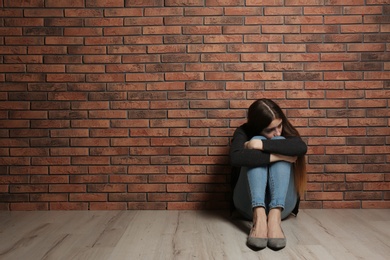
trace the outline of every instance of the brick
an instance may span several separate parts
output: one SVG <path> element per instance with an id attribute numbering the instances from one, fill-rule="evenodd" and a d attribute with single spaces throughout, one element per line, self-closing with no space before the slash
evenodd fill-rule
<path id="1" fill-rule="evenodd" d="M 49 209 L 48 203 L 42 203 L 36 202 L 34 203 L 11 203 L 9 208 L 10 208 L 11 211 L 45 211 Z"/>
<path id="2" fill-rule="evenodd" d="M 40 184 L 42 185 L 10 185 L 10 193 L 40 193 L 47 192 L 48 190 L 48 185 L 44 185 Z"/>
<path id="3" fill-rule="evenodd" d="M 165 201 L 163 202 L 178 201 L 184 201 L 186 197 L 184 193 L 152 193 L 148 195 L 148 201 L 154 202 Z"/>
<path id="4" fill-rule="evenodd" d="M 127 185 L 128 189 L 128 192 L 165 192 L 166 190 L 166 185 L 164 184 L 145 184 L 141 185 L 135 184 L 129 184 Z"/>
<path id="5" fill-rule="evenodd" d="M 347 50 L 353 52 L 360 52 L 371 51 L 369 52 L 384 51 L 385 49 L 385 45 L 383 44 L 368 44 L 370 45 L 364 44 L 348 44 L 347 46 Z"/>
<path id="6" fill-rule="evenodd" d="M 140 19 L 142 15 L 143 17 L 143 12 L 142 8 L 111 8 L 109 9 L 105 9 L 105 16 L 109 17 L 112 16 L 121 16 L 130 17 L 134 17 L 138 16 Z M 127 25 L 126 23 L 125 21 L 125 25 Z M 126 19 L 125 20 L 126 22 Z"/>
<path id="7" fill-rule="evenodd" d="M 59 36 L 62 35 L 62 31 L 61 28 L 53 28 L 55 27 L 50 28 L 46 27 L 42 28 L 38 27 L 34 27 L 30 28 L 27 28 L 23 30 L 23 34 L 26 35 L 55 35 Z"/>
<path id="8" fill-rule="evenodd" d="M 197 202 L 168 202 L 168 206 L 167 209 L 170 210 L 205 210 L 206 208 L 206 204 Z"/>
<path id="9" fill-rule="evenodd" d="M 302 14 L 302 8 L 298 7 L 265 7 L 264 10 L 264 14 L 267 15 L 298 15 Z M 270 2 L 272 1 L 267 1 Z"/>
<path id="10" fill-rule="evenodd" d="M 193 54 L 166 54 L 161 56 L 162 62 L 175 62 L 175 63 L 179 61 L 184 62 L 199 62 L 200 60 L 200 59 L 199 55 Z"/>
<path id="11" fill-rule="evenodd" d="M 43 26 L 44 22 L 44 19 L 40 18 L 5 18 L 4 21 L 4 25 L 7 26 L 13 27 L 16 26 L 32 26 L 32 27 L 36 26 L 38 27 Z"/>
<path id="12" fill-rule="evenodd" d="M 122 166 L 89 166 L 88 168 L 88 172 L 91 174 L 105 174 L 108 172 L 116 173 L 117 174 L 122 173 L 126 173 L 126 167 Z"/>
<path id="13" fill-rule="evenodd" d="M 383 66 L 379 63 L 361 62 L 353 62 L 349 63 L 345 63 L 344 65 L 344 69 L 347 70 L 361 70 L 365 71 L 372 70 L 376 71 L 381 69 L 382 67 Z"/>
<path id="14" fill-rule="evenodd" d="M 85 76 L 86 81 L 89 82 L 123 82 L 125 79 L 125 75 L 117 74 L 100 74 L 96 73 L 98 74 L 89 74 Z"/>
<path id="15" fill-rule="evenodd" d="M 27 183 L 28 181 L 28 176 L 2 176 L 1 184 L 12 184 Z"/>
<path id="16" fill-rule="evenodd" d="M 13 174 L 18 175 L 22 174 L 31 175 L 41 175 L 48 174 L 48 167 L 46 166 L 11 166 L 10 169 L 10 174 L 13 175 Z"/>
<path id="17" fill-rule="evenodd" d="M 46 77 L 47 81 L 50 82 L 83 82 L 85 79 L 85 75 L 81 74 L 48 74 Z"/>
<path id="18" fill-rule="evenodd" d="M 256 26 L 224 26 L 222 29 L 223 33 L 226 34 L 235 34 L 233 35 L 242 34 L 256 34 L 260 32 L 259 28 Z"/>
<path id="19" fill-rule="evenodd" d="M 10 54 L 14 55 L 19 54 L 27 54 L 27 47 L 17 46 L 10 46 L 4 47 L 6 46 L 0 46 L 0 53 L 3 54 Z"/>
<path id="20" fill-rule="evenodd" d="M 138 165 L 150 163 L 149 157 L 143 156 L 145 157 L 136 156 L 138 157 L 132 156 L 128 156 L 124 157 L 116 157 L 112 159 L 112 164 L 119 164 L 119 165 L 123 164 L 127 164 Z M 147 174 L 146 172 L 145 174 Z"/>
<path id="21" fill-rule="evenodd" d="M 67 36 L 99 36 L 103 35 L 103 30 L 100 28 L 64 28 L 64 35 Z M 77 15 L 78 17 L 78 14 Z"/>
<path id="22" fill-rule="evenodd" d="M 36 101 L 43 100 L 47 99 L 45 93 L 38 93 L 18 92 L 13 92 L 15 93 L 10 93 L 9 98 L 9 100 L 14 101 L 18 100 L 23 102 L 24 101 Z M 14 106 L 13 107 L 9 109 L 12 110 L 9 117 L 12 118 L 18 115 L 20 116 L 17 118 L 34 118 L 34 114 L 36 118 L 47 118 L 47 113 L 43 111 L 23 111 L 27 114 L 21 114 L 21 111 L 17 111 L 20 109 L 18 107 Z"/>
<path id="23" fill-rule="evenodd" d="M 235 73 L 229 72 L 231 73 L 215 72 L 207 72 L 209 73 L 205 73 L 205 80 L 209 80 L 211 81 L 216 80 L 233 81 L 231 80 L 238 81 L 244 79 L 242 73 Z"/>
<path id="24" fill-rule="evenodd" d="M 306 195 L 305 199 L 308 200 L 329 200 L 333 201 L 333 200 L 337 201 L 338 200 L 342 200 L 342 192 L 307 192 Z"/>
<path id="25" fill-rule="evenodd" d="M 338 43 L 345 42 L 351 43 L 349 42 L 361 42 L 363 41 L 363 37 L 362 35 L 354 34 L 340 34 L 342 35 L 335 34 L 331 34 L 329 35 L 325 35 L 325 42 L 334 42 Z"/>
<path id="26" fill-rule="evenodd" d="M 44 148 L 11 148 L 10 151 L 10 156 L 27 156 L 25 157 L 34 156 L 48 156 L 49 154 L 49 150 Z"/>
<path id="27" fill-rule="evenodd" d="M 203 41 L 203 37 L 199 35 L 191 36 L 192 35 L 186 36 L 188 35 L 183 36 L 177 35 L 179 36 L 164 36 L 164 42 L 168 43 L 166 44 L 179 43 L 202 43 Z"/>
<path id="28" fill-rule="evenodd" d="M 30 46 L 28 50 L 28 54 L 62 54 L 62 55 L 66 54 L 66 47 L 58 46 Z"/>
<path id="29" fill-rule="evenodd" d="M 166 208 L 166 203 L 164 202 L 128 202 L 127 205 L 128 209 L 131 210 L 165 210 Z"/>
<path id="30" fill-rule="evenodd" d="M 368 33 L 379 32 L 379 26 L 377 25 L 342 25 L 341 28 L 341 32 L 344 33 L 358 33 L 356 32 L 363 33 Z"/>
<path id="31" fill-rule="evenodd" d="M 89 118 L 93 119 L 100 118 L 126 118 L 126 111 L 90 111 L 89 116 Z"/>
<path id="32" fill-rule="evenodd" d="M 146 196 L 145 193 L 110 193 L 109 196 L 109 201 L 112 202 L 126 202 L 130 201 L 135 202 L 140 201 L 144 201 L 146 200 Z"/>
<path id="33" fill-rule="evenodd" d="M 203 6 L 203 1 L 201 0 L 197 0 L 183 1 L 171 0 L 167 0 L 165 3 L 166 6 L 183 6 Z"/>
<path id="34" fill-rule="evenodd" d="M 128 82 L 137 82 L 158 81 L 163 81 L 163 74 L 161 73 L 156 74 L 146 73 L 135 73 L 131 74 L 126 74 L 126 76 L 125 80 Z"/>
<path id="35" fill-rule="evenodd" d="M 386 191 L 384 190 L 389 190 L 390 184 L 390 182 L 367 182 L 369 183 L 364 183 L 364 190 L 381 190 Z"/>
<path id="36" fill-rule="evenodd" d="M 2 11 L 1 9 L 0 13 L 2 16 L 3 17 L 22 17 L 23 15 L 23 11 L 22 9 L 16 10 L 18 9 L 8 9 L 8 10 L 4 8 L 2 8 Z M 1 2 L 0 6 L 3 7 L 3 6 Z M 26 11 L 25 12 L 26 14 Z"/>
<path id="37" fill-rule="evenodd" d="M 6 37 L 5 40 L 5 44 L 8 45 L 43 45 L 44 43 L 44 38 L 42 37 L 32 37 L 28 38 L 14 37 Z"/>
<path id="38" fill-rule="evenodd" d="M 140 165 L 142 166 L 128 166 L 128 173 L 131 174 L 161 174 L 166 172 L 166 167 L 164 166 L 144 166 Z"/>
<path id="39" fill-rule="evenodd" d="M 78 157 L 73 157 L 71 161 L 72 161 L 72 164 L 91 165 L 105 165 L 109 164 L 109 157 L 96 157 L 98 156 L 91 157 L 93 156 L 85 157 L 82 156 Z"/>
<path id="40" fill-rule="evenodd" d="M 67 194 L 33 194 L 30 196 L 30 200 L 33 202 L 52 202 L 67 201 L 68 199 L 68 198 Z"/>
<path id="41" fill-rule="evenodd" d="M 50 151 L 50 155 L 53 156 L 75 156 L 88 155 L 88 149 L 86 148 L 51 148 Z"/>
<path id="42" fill-rule="evenodd" d="M 43 63 L 43 56 L 41 55 L 9 55 L 4 57 L 4 63 L 22 63 L 26 64 L 33 63 Z"/>
<path id="43" fill-rule="evenodd" d="M 124 7 L 124 0 L 114 0 L 102 1 L 90 0 L 86 0 L 85 5 L 87 7 Z"/>
<path id="44" fill-rule="evenodd" d="M 262 43 L 270 42 L 273 43 L 281 43 L 282 41 L 282 36 L 280 35 L 245 35 L 244 38 L 244 42 L 249 42 L 249 43 L 253 42 Z M 287 35 L 283 38 L 285 38 L 285 42 L 292 42 L 292 40 L 288 40 L 288 36 L 290 36 L 290 39 L 293 39 L 302 36 L 291 35 Z M 303 41 L 310 41 L 308 37 L 307 36 L 303 36 L 304 38 L 304 40 L 296 40 L 300 42 Z"/>
<path id="45" fill-rule="evenodd" d="M 66 71 L 72 73 L 80 73 L 78 72 L 85 73 L 101 73 L 105 71 L 105 69 L 103 65 L 69 65 L 67 66 L 66 67 Z"/>
<path id="46" fill-rule="evenodd" d="M 276 33 L 280 34 L 287 33 L 299 33 L 300 31 L 300 27 L 296 25 L 263 25 L 262 28 L 262 33 L 270 33 L 274 34 Z"/>
<path id="47" fill-rule="evenodd" d="M 133 120 L 129 119 L 131 120 L 112 120 L 111 122 L 113 127 L 126 127 L 124 128 L 131 127 L 139 127 L 144 128 L 148 126 L 149 122 L 148 120 L 139 120 L 135 119 Z M 152 122 L 151 123 L 152 125 Z"/>
<path id="48" fill-rule="evenodd" d="M 34 0 L 30 1 L 27 3 L 23 0 L 8 0 L 4 1 L 4 7 L 43 7 L 44 5 L 44 0 Z"/>
<path id="49" fill-rule="evenodd" d="M 26 74 L 7 74 L 5 78 L 8 82 L 43 82 L 44 80 L 44 75 L 42 74 L 24 73 Z"/>
<path id="50" fill-rule="evenodd" d="M 87 112 L 85 111 L 50 111 L 49 114 L 49 119 L 80 119 L 87 118 Z"/>
<path id="51" fill-rule="evenodd" d="M 83 55 L 90 54 L 105 54 L 106 52 L 106 47 L 104 46 L 69 46 L 68 49 L 68 53 L 71 54 L 85 54 Z"/>
<path id="52" fill-rule="evenodd" d="M 69 181 L 69 180 L 68 176 L 64 176 L 56 175 L 58 176 L 53 176 L 43 175 L 45 176 L 39 175 L 34 175 L 36 176 L 32 176 L 30 181 L 31 181 L 32 184 L 36 183 L 37 184 L 44 184 L 63 183 L 68 183 Z"/>
<path id="53" fill-rule="evenodd" d="M 342 8 L 338 6 L 331 6 L 317 7 L 319 6 L 314 7 L 308 6 L 310 7 L 304 7 L 304 14 L 307 15 L 319 15 L 317 14 L 328 15 L 341 14 L 342 12 Z"/>
<path id="54" fill-rule="evenodd" d="M 103 17 L 103 10 L 95 9 L 78 9 L 68 8 L 64 10 L 65 12 L 65 17 Z M 65 32 L 68 28 L 64 28 L 65 30 Z M 68 29 L 72 30 L 72 28 L 70 28 Z M 80 29 L 82 29 L 81 27 Z M 85 27 L 84 29 L 86 29 Z"/>
<path id="55" fill-rule="evenodd" d="M 242 42 L 242 38 L 241 36 L 233 35 L 221 35 L 223 36 L 217 35 L 205 35 L 204 38 L 204 42 L 209 44 L 212 43 L 240 43 Z"/>
<path id="56" fill-rule="evenodd" d="M 84 22 L 86 24 L 84 25 L 90 27 L 99 26 L 123 26 L 124 23 L 123 18 L 86 18 Z M 76 24 L 75 26 L 77 26 Z"/>
<path id="57" fill-rule="evenodd" d="M 183 175 L 175 175 L 171 176 L 163 175 L 150 175 L 149 178 L 149 182 L 152 183 L 186 183 L 187 181 L 187 176 Z"/>
<path id="58" fill-rule="evenodd" d="M 271 52 L 279 52 L 277 53 L 286 52 L 305 52 L 306 50 L 306 46 L 302 44 L 269 44 L 268 47 L 268 51 Z"/>
<path id="59" fill-rule="evenodd" d="M 364 4 L 364 1 L 362 0 L 354 1 L 356 0 L 339 1 L 341 0 L 326 0 L 325 3 L 326 5 L 330 4 L 335 5 L 360 5 Z"/>
<path id="60" fill-rule="evenodd" d="M 344 9 L 345 13 L 350 15 L 351 14 L 365 15 L 372 14 L 380 14 L 382 13 L 382 9 L 381 6 L 345 6 Z M 374 3 L 374 2 L 372 3 L 367 3 L 370 5 Z"/>
<path id="61" fill-rule="evenodd" d="M 74 138 L 70 140 L 70 144 L 73 146 L 86 146 L 90 147 L 97 146 L 108 146 L 109 144 L 109 139 L 107 138 Z"/>
<path id="62" fill-rule="evenodd" d="M 167 72 L 180 71 L 184 71 L 184 66 L 180 64 L 160 64 L 156 65 L 148 64 L 146 66 L 146 72 L 152 72 L 150 73 L 157 72 Z M 140 70 L 141 71 L 144 69 Z"/>
<path id="63" fill-rule="evenodd" d="M 319 16 L 286 16 L 285 22 L 287 23 L 285 24 L 322 24 L 323 22 L 323 17 Z"/>
<path id="64" fill-rule="evenodd" d="M 120 63 L 121 57 L 117 55 L 91 55 L 84 57 L 84 62 L 87 63 L 101 63 L 105 64 L 110 63 Z"/>
<path id="65" fill-rule="evenodd" d="M 84 202 L 90 202 L 103 201 L 107 201 L 107 194 L 101 193 L 90 193 L 86 194 L 82 193 L 81 194 L 75 193 L 73 193 L 69 195 L 69 201 Z"/>
<path id="66" fill-rule="evenodd" d="M 45 56 L 44 59 L 44 63 L 53 64 L 57 63 L 64 64 L 70 64 L 75 63 L 73 64 L 78 64 L 82 63 L 82 58 L 81 56 L 71 55 L 66 56 L 64 55 L 51 55 L 49 56 Z"/>
<path id="67" fill-rule="evenodd" d="M 390 206 L 390 202 L 388 201 L 363 201 L 362 204 L 362 208 L 365 209 L 388 209 Z"/>
<path id="68" fill-rule="evenodd" d="M 46 0 L 45 2 L 45 6 L 48 7 L 84 7 L 84 1 L 82 0 L 67 0 L 59 2 L 54 0 Z"/>
<path id="69" fill-rule="evenodd" d="M 110 182 L 113 183 L 146 183 L 147 181 L 147 177 L 145 176 L 136 176 L 120 175 L 110 176 Z M 112 166 L 111 168 L 113 168 Z"/>
<path id="70" fill-rule="evenodd" d="M 88 203 L 78 202 L 50 202 L 50 210 L 88 210 Z"/>
<path id="71" fill-rule="evenodd" d="M 324 201 L 323 204 L 323 208 L 326 209 L 359 209 L 361 208 L 361 204 L 360 201 Z"/>
<path id="72" fill-rule="evenodd" d="M 51 175 L 52 174 L 67 174 L 71 175 L 76 174 L 85 174 L 88 172 L 88 168 L 84 166 L 51 166 L 49 167 Z"/>
<path id="73" fill-rule="evenodd" d="M 129 152 L 127 148 L 91 148 L 90 151 L 90 155 L 103 155 L 101 156 L 110 155 L 127 155 Z"/>
<path id="74" fill-rule="evenodd" d="M 126 191 L 126 185 L 120 184 L 89 184 L 88 187 L 88 192 L 122 192 Z"/>

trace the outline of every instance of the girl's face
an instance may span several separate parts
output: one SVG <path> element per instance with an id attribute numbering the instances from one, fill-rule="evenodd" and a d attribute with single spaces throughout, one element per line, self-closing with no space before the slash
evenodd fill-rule
<path id="1" fill-rule="evenodd" d="M 281 136 L 283 126 L 282 123 L 282 119 L 274 119 L 260 134 L 268 139 L 270 139 L 277 136 Z"/>

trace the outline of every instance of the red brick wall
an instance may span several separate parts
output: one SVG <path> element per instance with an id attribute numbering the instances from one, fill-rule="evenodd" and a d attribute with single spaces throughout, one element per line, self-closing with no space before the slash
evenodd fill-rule
<path id="1" fill-rule="evenodd" d="M 0 0 L 0 83 L 0 210 L 115 209 L 224 209 L 229 205 L 229 141 L 235 128 L 245 121 L 246 109 L 253 100 L 264 97 L 272 98 L 282 106 L 293 123 L 298 127 L 309 147 L 307 158 L 309 175 L 308 191 L 301 206 L 308 208 L 390 208 L 390 130 L 389 126 L 390 74 L 390 0 L 188 0 Z"/>

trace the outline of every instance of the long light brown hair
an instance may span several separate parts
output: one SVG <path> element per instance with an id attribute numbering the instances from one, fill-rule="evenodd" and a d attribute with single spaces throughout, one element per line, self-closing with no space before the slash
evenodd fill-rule
<path id="1" fill-rule="evenodd" d="M 285 137 L 289 137 L 296 136 L 300 137 L 300 135 L 296 128 L 291 124 L 285 115 L 280 107 L 273 101 L 269 99 L 259 99 L 250 106 L 248 110 L 248 125 L 251 130 L 253 135 L 257 135 L 261 133 L 273 120 L 278 119 L 282 119 L 282 131 L 281 135 Z M 306 188 L 307 177 L 306 170 L 306 165 L 305 156 L 303 155 L 298 157 L 295 163 L 293 163 L 293 167 L 295 186 L 299 194 L 302 196 Z"/>

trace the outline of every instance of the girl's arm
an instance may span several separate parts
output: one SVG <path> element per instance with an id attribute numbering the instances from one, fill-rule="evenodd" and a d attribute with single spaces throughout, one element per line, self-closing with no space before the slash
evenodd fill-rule
<path id="1" fill-rule="evenodd" d="M 297 156 L 290 156 L 281 154 L 277 154 L 271 153 L 270 156 L 270 162 L 282 161 L 286 161 L 292 163 L 293 163 L 297 160 Z M 248 149 L 252 149 L 263 150 L 263 140 L 255 139 L 250 141 L 245 142 L 245 148 Z"/>
<path id="2" fill-rule="evenodd" d="M 268 140 L 263 140 L 263 151 L 273 153 L 291 156 L 298 156 L 305 155 L 307 151 L 307 146 L 305 142 L 299 137 L 286 137 L 286 139 Z"/>
<path id="3" fill-rule="evenodd" d="M 254 167 L 259 166 L 270 163 L 270 153 L 257 149 L 249 149 L 245 147 L 245 143 L 248 141 L 248 137 L 244 130 L 240 127 L 241 128 L 237 128 L 233 136 L 233 139 L 230 148 L 230 157 L 231 165 L 240 167 L 245 166 L 250 167 Z"/>
<path id="4" fill-rule="evenodd" d="M 283 160 L 291 162 L 295 162 L 297 156 L 305 155 L 307 151 L 307 147 L 300 137 L 289 137 L 285 139 L 271 140 L 254 140 L 248 141 L 249 138 L 243 128 L 239 127 L 234 133 L 230 151 L 231 164 L 234 166 L 241 166 L 254 167 L 259 166 L 280 160 Z"/>
<path id="5" fill-rule="evenodd" d="M 268 140 L 262 140 L 256 139 L 246 142 L 245 147 L 249 149 L 256 149 L 268 152 L 273 153 L 291 156 L 298 156 L 306 154 L 307 150 L 307 147 L 300 137 L 287 137 L 286 139 Z"/>
<path id="6" fill-rule="evenodd" d="M 270 160 L 271 162 L 282 161 L 286 161 L 292 163 L 294 163 L 297 159 L 299 157 L 295 156 L 289 156 L 278 154 L 271 154 L 270 156 Z"/>

